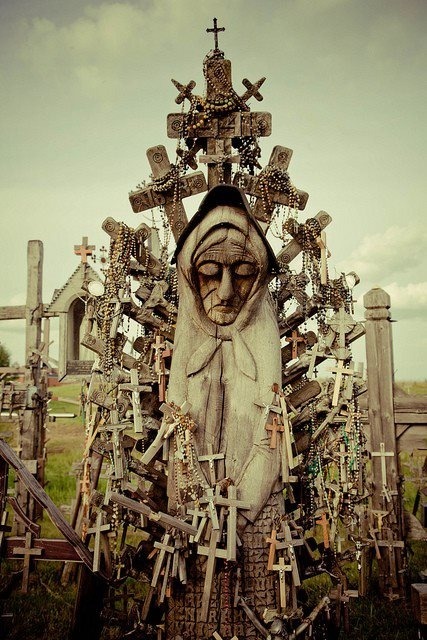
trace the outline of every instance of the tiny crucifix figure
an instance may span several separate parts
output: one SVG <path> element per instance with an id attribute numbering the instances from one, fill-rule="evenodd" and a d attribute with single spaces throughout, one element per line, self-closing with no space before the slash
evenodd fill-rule
<path id="1" fill-rule="evenodd" d="M 303 342 L 305 342 L 305 339 L 295 330 L 293 330 L 291 336 L 286 338 L 286 341 L 292 344 L 292 359 L 296 359 L 298 356 L 298 343 Z"/>
<path id="2" fill-rule="evenodd" d="M 279 563 L 272 566 L 272 570 L 278 571 L 279 575 L 280 604 L 281 609 L 285 609 L 287 605 L 286 602 L 286 572 L 292 571 L 292 566 L 289 564 L 285 564 L 285 559 L 282 557 L 279 558 Z"/>
<path id="3" fill-rule="evenodd" d="M 217 24 L 217 19 L 215 16 L 213 19 L 213 28 L 207 28 L 206 31 L 208 33 L 214 33 L 215 51 L 219 50 L 218 49 L 218 34 L 219 32 L 223 32 L 225 31 L 225 27 L 218 27 Z"/>
<path id="4" fill-rule="evenodd" d="M 87 263 L 87 256 L 91 256 L 93 251 L 95 250 L 95 245 L 88 245 L 88 237 L 83 237 L 81 245 L 74 245 L 74 253 L 81 256 L 81 261 L 82 265 Z"/>

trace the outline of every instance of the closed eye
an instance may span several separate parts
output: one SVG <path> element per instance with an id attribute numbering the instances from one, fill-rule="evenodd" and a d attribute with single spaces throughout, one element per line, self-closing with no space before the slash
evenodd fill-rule
<path id="1" fill-rule="evenodd" d="M 219 274 L 221 270 L 221 266 L 217 263 L 213 262 L 206 262 L 197 267 L 198 274 L 199 273 L 206 276 L 215 276 Z"/>
<path id="2" fill-rule="evenodd" d="M 256 265 L 252 263 L 248 262 L 242 262 L 233 265 L 233 271 L 236 276 L 242 277 L 246 277 L 253 276 L 256 272 Z"/>

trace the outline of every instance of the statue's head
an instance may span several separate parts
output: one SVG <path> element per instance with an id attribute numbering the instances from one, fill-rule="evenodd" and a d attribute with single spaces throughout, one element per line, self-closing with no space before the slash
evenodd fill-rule
<path id="1" fill-rule="evenodd" d="M 176 255 L 182 254 L 178 261 L 186 263 L 183 266 L 193 287 L 197 292 L 204 311 L 209 320 L 218 325 L 230 325 L 235 321 L 247 301 L 261 285 L 266 285 L 277 267 L 274 255 L 261 229 L 252 214 L 244 194 L 236 187 L 229 185 L 220 185 L 212 189 L 206 196 L 178 242 Z"/>

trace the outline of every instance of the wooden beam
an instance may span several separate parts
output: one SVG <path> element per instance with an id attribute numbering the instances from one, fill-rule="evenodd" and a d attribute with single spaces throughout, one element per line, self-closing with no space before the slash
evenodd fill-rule
<path id="1" fill-rule="evenodd" d="M 68 540 L 62 539 L 36 539 L 33 540 L 33 547 L 41 549 L 43 554 L 34 558 L 37 561 L 56 561 L 83 562 L 73 546 Z M 5 546 L 4 553 L 5 558 L 17 558 L 13 551 L 14 548 L 25 548 L 26 540 L 22 537 L 6 537 L 4 541 Z"/>
<path id="2" fill-rule="evenodd" d="M 0 320 L 4 320 L 25 319 L 26 317 L 26 309 L 25 305 L 18 305 L 16 306 L 8 306 L 0 307 Z"/>

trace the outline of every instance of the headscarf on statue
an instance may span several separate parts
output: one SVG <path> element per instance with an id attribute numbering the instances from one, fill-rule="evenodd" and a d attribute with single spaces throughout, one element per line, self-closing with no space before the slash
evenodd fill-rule
<path id="1" fill-rule="evenodd" d="M 250 504 L 252 508 L 244 511 L 245 518 L 253 523 L 272 492 L 281 490 L 280 478 L 282 447 L 270 448 L 270 439 L 265 428 L 267 420 L 265 406 L 272 402 L 274 383 L 281 384 L 281 356 L 278 326 L 268 284 L 277 269 L 275 256 L 260 226 L 252 214 L 246 196 L 239 188 L 229 185 L 218 185 L 210 190 L 178 241 L 174 258 L 177 264 L 179 306 L 167 400 L 180 405 L 185 401 L 191 404 L 190 414 L 196 423 L 195 444 L 199 456 L 211 453 L 225 453 L 225 460 L 217 462 L 217 479 L 230 478 L 236 486 L 238 498 Z M 204 475 L 209 478 L 207 463 L 203 461 Z M 173 489 L 171 485 L 169 496 L 173 500 Z"/>

